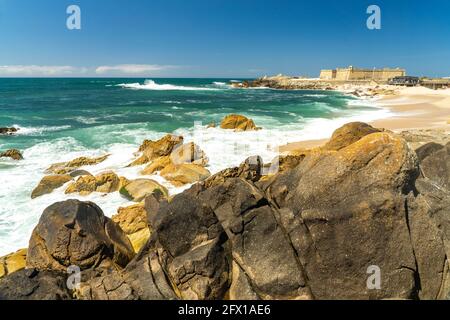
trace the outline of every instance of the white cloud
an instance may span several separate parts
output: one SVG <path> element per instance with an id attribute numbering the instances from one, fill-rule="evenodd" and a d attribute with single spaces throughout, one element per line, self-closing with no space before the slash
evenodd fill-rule
<path id="1" fill-rule="evenodd" d="M 96 68 L 95 72 L 98 74 L 112 73 L 131 74 L 135 75 L 140 74 L 146 74 L 151 73 L 157 71 L 161 71 L 174 68 L 174 66 L 155 65 L 139 64 L 120 64 L 122 65 L 108 66 L 100 66 Z"/>
<path id="2" fill-rule="evenodd" d="M 88 72 L 86 68 L 79 68 L 71 66 L 53 66 L 31 65 L 10 65 L 6 66 L 0 66 L 0 75 L 3 76 L 62 76 Z"/>

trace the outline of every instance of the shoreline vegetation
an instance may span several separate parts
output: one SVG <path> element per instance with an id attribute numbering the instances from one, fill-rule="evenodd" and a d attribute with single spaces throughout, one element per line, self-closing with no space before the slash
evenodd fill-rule
<path id="1" fill-rule="evenodd" d="M 296 79 L 278 76 L 231 84 L 239 88 L 266 87 L 277 89 L 335 90 L 356 96 L 375 100 L 379 106 L 390 110 L 394 116 L 370 123 L 352 122 L 336 130 L 329 139 L 301 141 L 280 147 L 280 155 L 270 163 L 264 163 L 258 155 L 248 158 L 240 166 L 212 174 L 207 170 L 208 156 L 194 143 L 184 143 L 181 136 L 168 135 L 156 141 L 144 140 L 130 166 L 145 165 L 144 173 L 158 172 L 175 186 L 193 185 L 175 196 L 169 196 L 166 188 L 151 179 L 129 180 L 112 172 L 90 175 L 88 166 L 104 161 L 109 155 L 96 158 L 80 158 L 50 166 L 31 196 L 38 197 L 63 186 L 67 193 L 118 192 L 135 203 L 108 219 L 95 203 L 72 200 L 54 203 L 44 211 L 30 239 L 28 248 L 0 258 L 0 299 L 200 299 L 445 299 L 450 297 L 450 247 L 446 240 L 450 233 L 450 89 L 432 90 L 421 87 L 401 87 L 373 84 L 335 83 L 313 79 Z M 252 120 L 242 115 L 229 115 L 220 123 L 221 128 L 233 131 L 261 130 Z M 378 266 L 382 273 L 381 290 L 371 290 L 365 285 L 369 266 Z M 67 269 L 72 266 L 79 268 L 81 283 L 73 288 L 67 287 Z M 22 157 L 19 150 L 10 150 L 3 154 L 19 161 Z M 14 128 L 1 128 L 0 133 L 15 134 Z M 276 162 L 278 171 L 266 171 Z"/>

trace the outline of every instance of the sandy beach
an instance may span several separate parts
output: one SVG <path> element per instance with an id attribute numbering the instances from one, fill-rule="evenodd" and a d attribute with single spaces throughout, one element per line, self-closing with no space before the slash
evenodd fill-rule
<path id="1" fill-rule="evenodd" d="M 411 87 L 398 89 L 398 87 L 392 87 L 395 91 L 395 95 L 386 95 L 375 98 L 379 106 L 387 108 L 393 113 L 393 117 L 378 120 L 368 123 L 377 128 L 384 128 L 399 133 L 407 130 L 419 134 L 427 134 L 434 137 L 438 136 L 444 142 L 450 140 L 450 89 L 434 90 L 422 87 Z M 301 141 L 284 145 L 280 147 L 280 152 L 288 152 L 301 149 L 307 149 L 323 145 L 328 139 L 321 139 L 319 140 L 311 140 Z"/>

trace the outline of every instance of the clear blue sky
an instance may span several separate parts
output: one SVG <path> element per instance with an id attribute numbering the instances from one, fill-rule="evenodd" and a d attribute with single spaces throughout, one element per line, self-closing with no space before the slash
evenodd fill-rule
<path id="1" fill-rule="evenodd" d="M 0 0 L 0 76 L 43 75 L 121 76 L 232 77 L 252 77 L 268 74 L 283 74 L 317 76 L 321 68 L 352 65 L 362 67 L 405 67 L 410 75 L 450 76 L 450 1 L 446 0 L 339 0 L 317 0 L 313 1 L 293 0 L 55 0 Z M 382 30 L 366 29 L 366 8 L 372 4 L 380 5 L 382 15 Z M 81 9 L 81 30 L 67 30 L 66 25 L 66 7 L 76 3 Z"/>

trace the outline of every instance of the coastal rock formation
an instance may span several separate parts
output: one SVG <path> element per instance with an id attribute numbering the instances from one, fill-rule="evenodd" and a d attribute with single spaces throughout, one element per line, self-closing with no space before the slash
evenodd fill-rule
<path id="1" fill-rule="evenodd" d="M 11 127 L 1 127 L 0 130 L 0 135 L 12 135 L 18 132 L 19 130 L 19 128 Z"/>
<path id="2" fill-rule="evenodd" d="M 140 152 L 142 152 L 142 154 L 139 158 L 132 162 L 129 166 L 133 166 L 140 165 L 147 163 L 157 158 L 170 155 L 175 147 L 183 143 L 183 137 L 169 134 L 156 141 L 149 140 L 145 140 L 138 150 Z"/>
<path id="3" fill-rule="evenodd" d="M 255 124 L 252 120 L 242 115 L 234 114 L 230 114 L 225 117 L 222 121 L 220 125 L 221 129 L 234 129 L 234 131 L 247 131 L 256 130 L 258 129 Z"/>
<path id="4" fill-rule="evenodd" d="M 139 252 L 139 251 L 147 242 L 150 236 L 150 230 L 148 226 L 147 219 L 147 213 L 145 207 L 143 203 L 139 203 L 128 207 L 122 207 L 118 209 L 118 213 L 112 217 L 112 220 L 117 223 L 128 237 L 133 246 L 135 252 Z"/>
<path id="5" fill-rule="evenodd" d="M 328 147 L 301 153 L 286 161 L 283 169 L 267 178 L 263 176 L 264 165 L 260 157 L 250 157 L 239 167 L 223 170 L 168 200 L 166 194 L 158 188 L 139 196 L 146 203 L 123 209 L 115 219 L 128 234 L 149 225 L 152 231 L 149 239 L 132 260 L 131 249 L 121 251 L 119 267 L 102 272 L 100 267 L 109 261 L 116 261 L 116 246 L 123 249 L 125 240 L 98 240 L 110 237 L 110 232 L 103 233 L 108 221 L 94 204 L 74 202 L 58 203 L 46 209 L 31 239 L 26 266 L 49 270 L 45 276 L 54 277 L 53 287 L 58 288 L 56 272 L 73 263 L 83 266 L 82 284 L 74 293 L 78 299 L 375 299 L 450 299 L 450 244 L 450 193 L 448 178 L 440 169 L 448 170 L 448 146 L 426 146 L 415 152 L 402 137 L 385 131 L 379 132 L 362 124 L 352 124 L 335 132 L 335 142 Z M 8 298 L 17 296 L 11 283 L 22 280 L 24 270 L 3 277 L 0 283 L 0 292 Z M 130 193 L 142 190 L 141 182 L 134 180 L 125 187 L 135 184 Z M 119 226 L 115 224 L 119 239 L 127 239 Z M 380 282 L 373 287 L 372 276 L 378 272 Z M 39 285 L 42 281 L 36 278 L 34 284 Z M 49 280 L 42 280 L 44 287 Z"/>
<path id="6" fill-rule="evenodd" d="M 10 149 L 2 153 L 0 153 L 0 158 L 4 157 L 8 157 L 14 160 L 23 160 L 23 156 L 19 150 L 15 149 Z"/>
<path id="7" fill-rule="evenodd" d="M 206 166 L 209 160 L 204 151 L 200 149 L 200 147 L 192 142 L 185 144 L 180 144 L 174 147 L 170 154 L 166 156 L 162 156 L 152 160 L 150 164 L 143 170 L 142 169 L 141 174 L 145 175 L 149 175 L 153 174 L 158 171 L 164 172 L 173 171 L 175 167 L 181 167 L 183 170 L 185 164 L 192 165 L 202 166 Z M 199 181 L 198 179 L 196 180 L 192 180 L 192 182 Z M 207 171 L 205 168 L 203 171 Z"/>
<path id="8" fill-rule="evenodd" d="M 110 219 L 104 216 L 102 210 L 93 203 L 74 200 L 69 200 L 56 203 L 45 209 L 30 239 L 26 264 L 27 268 L 35 268 L 39 270 L 53 270 L 65 272 L 69 266 L 74 265 L 83 270 L 95 267 L 106 261 L 110 262 L 120 267 L 125 267 L 134 256 L 134 252 L 130 242 L 118 225 Z"/>
<path id="9" fill-rule="evenodd" d="M 314 154 L 305 158 L 295 170 L 283 173 L 270 185 L 266 192 L 270 201 L 279 206 L 279 220 L 289 236 L 309 279 L 309 283 L 314 296 L 319 299 L 406 298 L 412 298 L 417 287 L 415 280 L 417 270 L 406 218 L 405 203 L 405 196 L 413 190 L 413 182 L 419 174 L 416 156 L 409 148 L 405 142 L 386 133 L 374 133 L 363 138 L 336 153 L 320 155 Z M 378 266 L 384 272 L 382 290 L 370 291 L 366 286 L 366 271 L 372 265 Z"/>
<path id="10" fill-rule="evenodd" d="M 433 181 L 437 184 L 450 191 L 450 142 L 444 146 L 435 144 L 428 144 L 422 147 L 417 150 L 418 154 L 420 154 L 421 166 L 422 172 L 425 177 Z"/>
<path id="11" fill-rule="evenodd" d="M 26 260 L 27 249 L 21 249 L 16 252 L 3 257 L 0 257 L 0 278 L 7 275 L 18 271 L 25 268 Z"/>
<path id="12" fill-rule="evenodd" d="M 160 171 L 172 163 L 170 156 L 164 156 L 158 158 L 154 160 L 145 168 L 141 171 L 141 174 L 146 175 L 151 175 L 158 171 Z"/>
<path id="13" fill-rule="evenodd" d="M 354 123 L 349 123 L 340 128 L 335 131 L 329 141 L 325 144 L 324 149 L 327 150 L 339 151 L 345 147 L 350 145 L 365 136 L 377 132 L 381 132 L 381 130 L 374 128 L 366 123 L 358 122 L 352 122 Z"/>
<path id="14" fill-rule="evenodd" d="M 67 288 L 66 283 L 66 276 L 67 274 L 55 271 L 40 271 L 33 269 L 23 269 L 10 275 L 0 281 L 0 300 L 71 300 L 72 298 L 71 294 Z"/>
<path id="15" fill-rule="evenodd" d="M 43 195 L 51 193 L 54 190 L 62 186 L 66 183 L 72 180 L 72 176 L 65 174 L 61 175 L 52 175 L 43 177 L 36 188 L 32 191 L 31 198 L 33 199 Z"/>
<path id="16" fill-rule="evenodd" d="M 96 176 L 89 175 L 85 175 L 78 177 L 77 181 L 69 185 L 65 192 L 66 194 L 77 193 L 81 195 L 87 195 L 93 192 L 108 193 L 114 192 L 119 190 L 120 184 L 120 178 L 112 171 L 108 172 L 102 173 Z"/>
<path id="17" fill-rule="evenodd" d="M 282 75 L 279 75 L 271 77 L 265 76 L 261 78 L 256 79 L 252 81 L 244 81 L 241 83 L 232 83 L 231 86 L 238 88 L 260 88 L 264 87 L 268 88 L 288 90 L 335 90 L 337 86 L 328 81 L 311 79 L 294 78 Z"/>
<path id="18" fill-rule="evenodd" d="M 200 149 L 200 147 L 192 142 L 177 146 L 170 155 L 171 162 L 177 165 L 180 164 L 193 164 L 202 166 L 206 166 L 209 160 L 204 151 Z"/>
<path id="19" fill-rule="evenodd" d="M 120 189 L 119 191 L 121 195 L 130 200 L 136 202 L 140 202 L 144 200 L 146 196 L 150 195 L 156 191 L 160 192 L 166 196 L 168 195 L 168 190 L 163 186 L 157 182 L 153 180 L 149 179 L 138 179 L 131 181 Z"/>
<path id="20" fill-rule="evenodd" d="M 247 158 L 239 167 L 228 168 L 217 173 L 207 179 L 203 182 L 201 184 L 207 188 L 208 188 L 222 184 L 229 178 L 242 178 L 249 181 L 254 182 L 258 181 L 261 178 L 263 170 L 263 161 L 261 157 L 257 156 Z"/>
<path id="21" fill-rule="evenodd" d="M 186 163 L 184 164 L 179 164 L 177 165 L 171 164 L 164 168 L 160 173 L 162 177 L 169 181 L 176 186 L 180 186 L 196 182 L 201 181 L 209 177 L 211 174 L 208 170 L 203 167 L 199 165 Z"/>
<path id="22" fill-rule="evenodd" d="M 68 174 L 77 169 L 84 166 L 90 166 L 98 164 L 106 160 L 110 155 L 103 155 L 105 156 L 95 157 L 97 158 L 80 157 L 67 162 L 56 163 L 51 165 L 50 167 L 46 169 L 45 174 Z"/>

